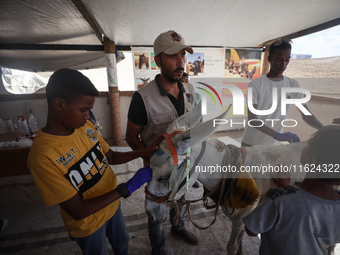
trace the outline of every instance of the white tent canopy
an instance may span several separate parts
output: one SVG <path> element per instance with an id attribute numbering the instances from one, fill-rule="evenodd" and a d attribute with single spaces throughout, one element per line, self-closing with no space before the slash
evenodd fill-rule
<path id="1" fill-rule="evenodd" d="M 149 0 L 144 1 L 136 0 L 123 1 L 115 0 L 56 0 L 52 1 L 38 0 L 13 0 L 0 2 L 0 66 L 26 70 L 55 70 L 62 67 L 67 67 L 79 69 L 105 66 L 104 49 L 101 38 L 101 34 L 114 42 L 117 48 L 127 50 L 131 46 L 152 46 L 154 40 L 159 33 L 172 29 L 183 35 L 187 44 L 194 46 L 225 47 L 261 47 L 267 42 L 281 37 L 294 38 L 340 24 L 340 0 L 321 1 L 317 0 L 261 0 L 257 1 L 247 0 L 240 1 L 224 0 L 188 0 L 184 1 L 176 0 L 169 1 Z M 88 22 L 88 16 L 95 22 L 91 26 Z M 97 26 L 98 32 L 92 29 Z"/>

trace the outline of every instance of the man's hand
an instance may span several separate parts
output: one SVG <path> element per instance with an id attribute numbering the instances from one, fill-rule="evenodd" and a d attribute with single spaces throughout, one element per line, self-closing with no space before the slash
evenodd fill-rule
<path id="1" fill-rule="evenodd" d="M 218 140 L 216 142 L 216 147 L 219 152 L 221 152 L 225 150 L 227 146 L 227 145 L 222 142 Z"/>
<path id="2" fill-rule="evenodd" d="M 164 137 L 162 136 L 158 136 L 155 141 L 149 146 L 144 149 L 142 153 L 143 153 L 142 157 L 147 163 L 150 162 L 150 158 L 153 154 L 159 147 L 158 144 L 164 140 Z"/>
<path id="3" fill-rule="evenodd" d="M 278 133 L 275 133 L 273 137 L 275 140 L 282 141 L 288 141 L 290 143 L 298 142 L 300 141 L 299 137 L 295 134 L 290 132 L 282 133 L 276 132 Z"/>
<path id="4" fill-rule="evenodd" d="M 275 183 L 278 187 L 285 187 L 290 185 L 290 178 L 291 180 L 290 172 L 285 172 L 279 171 L 278 173 L 274 173 L 272 174 L 272 178 Z"/>
<path id="5" fill-rule="evenodd" d="M 148 167 L 144 167 L 144 168 L 139 169 L 136 173 L 131 179 L 126 182 L 126 185 L 129 191 L 129 195 L 130 195 L 135 191 L 141 187 L 144 183 L 151 181 L 152 177 L 152 169 Z"/>

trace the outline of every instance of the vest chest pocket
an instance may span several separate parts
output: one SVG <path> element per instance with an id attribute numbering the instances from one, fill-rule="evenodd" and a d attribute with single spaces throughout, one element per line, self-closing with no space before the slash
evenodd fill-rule
<path id="1" fill-rule="evenodd" d="M 157 136 L 165 132 L 166 130 L 170 125 L 177 117 L 177 115 L 173 113 L 169 114 L 165 114 L 154 116 L 153 115 L 150 119 L 151 123 L 150 123 L 153 127 L 154 132 L 156 136 Z"/>

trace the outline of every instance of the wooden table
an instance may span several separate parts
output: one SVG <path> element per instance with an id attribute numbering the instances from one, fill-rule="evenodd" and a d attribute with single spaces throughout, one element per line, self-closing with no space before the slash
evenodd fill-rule
<path id="1" fill-rule="evenodd" d="M 13 147 L 11 148 L 0 148 L 0 178 L 3 177 L 23 175 L 29 175 L 30 173 L 27 167 L 27 159 L 30 148 L 19 148 Z M 5 141 L 15 141 L 16 138 L 20 136 L 20 134 L 0 134 L 0 142 Z"/>

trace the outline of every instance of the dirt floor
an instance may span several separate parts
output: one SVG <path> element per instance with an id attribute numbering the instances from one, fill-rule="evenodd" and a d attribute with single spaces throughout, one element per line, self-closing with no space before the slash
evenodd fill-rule
<path id="1" fill-rule="evenodd" d="M 55 255 L 66 254 L 78 255 L 82 254 L 76 243 L 70 240 L 61 220 L 58 206 L 45 207 L 36 189 L 32 175 L 0 178 L 0 217 L 9 219 L 9 224 L 0 234 L 0 254 L 17 255 Z M 205 254 L 219 255 L 226 254 L 226 246 L 230 232 L 231 222 L 220 210 L 215 224 L 207 230 L 200 230 L 193 226 L 188 217 L 184 218 L 187 228 L 196 234 L 199 240 L 198 245 L 190 245 L 174 237 L 170 231 L 170 221 L 166 220 L 166 243 L 168 255 Z M 127 199 L 121 199 L 122 210 L 130 237 L 129 250 L 130 255 L 140 255 L 151 254 L 147 228 L 147 218 L 144 208 L 144 200 L 145 196 L 143 187 Z M 125 164 L 113 167 L 118 179 L 118 183 L 126 181 L 142 166 L 142 159 L 137 159 Z M 197 223 L 204 226 L 208 225 L 214 218 L 214 211 L 205 209 L 202 202 L 192 205 L 192 215 Z M 244 255 L 256 255 L 259 247 L 259 239 L 245 236 L 243 242 Z M 202 197 L 203 187 L 198 188 L 189 190 L 188 197 L 192 199 Z M 131 150 L 127 147 L 115 147 L 114 150 L 122 151 Z M 113 254 L 111 248 L 109 254 Z"/>

